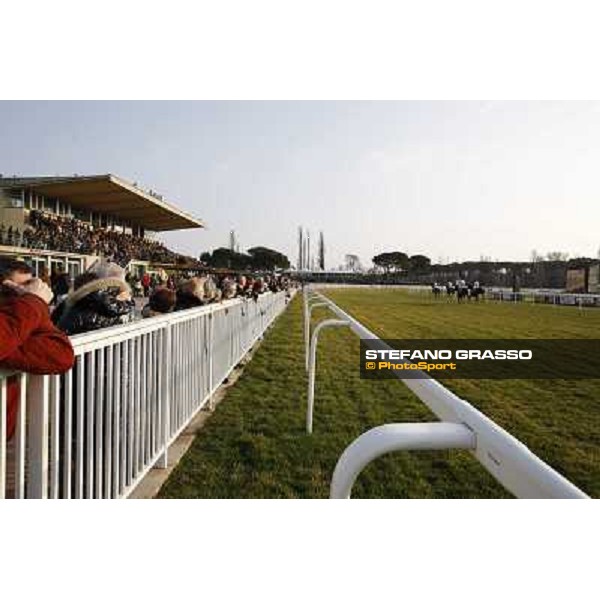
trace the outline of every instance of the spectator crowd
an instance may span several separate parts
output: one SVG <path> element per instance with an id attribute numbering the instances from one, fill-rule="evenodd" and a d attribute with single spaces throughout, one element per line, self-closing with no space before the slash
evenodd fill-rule
<path id="1" fill-rule="evenodd" d="M 207 275 L 181 279 L 176 285 L 171 279 L 166 285 L 157 285 L 149 295 L 149 301 L 142 311 L 142 316 L 147 317 L 204 305 L 236 298 L 250 299 L 257 300 L 258 296 L 268 291 L 273 292 L 285 291 L 289 297 L 292 284 L 288 277 L 277 275 L 267 275 L 260 277 L 227 274 L 222 276 Z"/>
<path id="2" fill-rule="evenodd" d="M 51 288 L 54 296 L 52 320 L 62 331 L 71 335 L 130 322 L 140 317 L 145 318 L 237 298 L 256 301 L 262 293 L 284 291 L 289 295 L 293 284 L 287 276 L 272 274 L 258 276 L 229 274 L 219 275 L 215 274 L 170 276 L 164 272 L 151 274 L 147 272 L 141 277 L 132 276 L 116 263 L 100 260 L 91 269 L 75 278 L 71 289 L 69 276 L 65 273 L 54 273 L 50 278 L 42 274 Z M 146 298 L 147 300 L 140 312 L 135 309 Z"/>
<path id="3" fill-rule="evenodd" d="M 170 250 L 161 242 L 102 227 L 94 226 L 71 217 L 63 217 L 32 209 L 29 213 L 28 223 L 23 231 L 0 223 L 0 245 L 16 246 L 76 253 L 88 255 L 99 255 L 124 267 L 131 259 L 167 263 L 175 263 L 182 256 Z"/>
<path id="4" fill-rule="evenodd" d="M 256 301 L 262 293 L 284 291 L 290 294 L 292 283 L 286 275 L 268 274 L 259 276 L 229 273 L 196 275 L 192 272 L 176 275 L 169 275 L 164 271 L 152 273 L 146 272 L 140 277 L 125 273 L 125 269 L 115 262 L 99 259 L 90 269 L 71 280 L 66 272 L 53 272 L 50 276 L 46 270 L 40 273 L 39 280 L 49 287 L 51 298 L 49 309 L 52 322 L 68 336 L 126 323 L 139 319 L 238 298 Z M 33 279 L 32 271 L 26 263 L 4 259 L 0 274 L 0 288 L 7 276 L 1 274 L 18 271 Z"/>

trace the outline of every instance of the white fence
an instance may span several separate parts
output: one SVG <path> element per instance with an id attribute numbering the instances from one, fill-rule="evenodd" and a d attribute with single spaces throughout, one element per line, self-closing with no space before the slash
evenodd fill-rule
<path id="1" fill-rule="evenodd" d="M 600 307 L 600 294 L 576 293 L 571 293 L 557 290 L 527 289 L 517 292 L 504 288 L 485 288 L 485 293 L 481 300 L 486 301 L 491 301 L 517 303 L 526 303 L 547 304 L 557 306 L 573 306 L 581 308 L 590 307 Z M 434 296 L 430 286 L 406 286 L 413 293 L 417 293 L 426 296 L 429 300 L 434 301 Z M 447 295 L 444 289 L 437 300 L 447 299 Z"/>
<path id="2" fill-rule="evenodd" d="M 469 450 L 488 472 L 507 489 L 519 498 L 585 498 L 587 495 L 535 455 L 523 444 L 471 405 L 454 394 L 433 378 L 427 376 L 422 379 L 402 379 L 398 373 L 398 378 L 439 418 L 441 422 L 389 424 L 374 428 L 358 437 L 344 452 L 337 463 L 331 482 L 331 498 L 349 498 L 356 478 L 367 464 L 379 456 L 392 451 L 460 448 Z M 307 410 L 307 431 L 311 433 L 314 405 L 319 403 L 314 397 L 316 348 L 320 326 L 347 326 L 360 338 L 366 340 L 380 340 L 376 335 L 322 294 L 304 288 L 306 362 L 309 378 Z M 316 326 L 311 337 L 310 324 L 311 306 L 325 305 L 336 316 L 336 320 L 327 320 Z M 384 348 L 383 342 L 379 342 L 377 348 Z"/>
<path id="3" fill-rule="evenodd" d="M 208 404 L 213 393 L 286 306 L 285 292 L 261 294 L 257 301 L 239 299 L 175 313 L 72 337 L 77 363 L 67 375 L 47 376 L 0 373 L 0 498 L 126 498 L 147 472 L 155 465 L 165 467 L 168 447 L 202 407 Z M 7 441 L 6 418 L 9 389 L 17 390 L 20 398 L 15 435 Z"/>
<path id="4" fill-rule="evenodd" d="M 526 290 L 518 292 L 514 292 L 509 290 L 495 289 L 486 290 L 487 299 L 505 302 L 528 302 L 566 306 L 591 307 L 600 307 L 600 295 L 596 294 L 579 294 L 563 292 L 538 290 Z"/>
<path id="5" fill-rule="evenodd" d="M 532 289 L 524 289 L 519 292 L 514 292 L 507 288 L 487 287 L 485 287 L 485 294 L 482 298 L 483 301 L 518 302 L 527 302 L 565 306 L 576 306 L 581 308 L 590 307 L 600 307 L 600 294 L 580 293 L 572 293 L 556 290 Z M 422 296 L 429 301 L 435 301 L 431 285 L 419 284 L 409 285 L 393 284 L 353 284 L 331 283 L 319 283 L 314 285 L 322 289 L 344 288 L 349 289 L 357 288 L 374 289 L 388 289 L 407 292 Z M 448 299 L 445 289 L 437 300 Z"/>

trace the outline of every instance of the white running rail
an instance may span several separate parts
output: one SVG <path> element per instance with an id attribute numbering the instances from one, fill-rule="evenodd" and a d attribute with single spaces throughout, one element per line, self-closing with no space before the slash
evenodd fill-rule
<path id="1" fill-rule="evenodd" d="M 564 306 L 576 306 L 580 308 L 587 307 L 596 307 L 600 306 L 600 294 L 581 294 L 564 292 L 546 291 L 537 290 L 533 291 L 526 290 L 518 292 L 507 290 L 493 288 L 486 291 L 487 299 L 503 302 L 532 302 L 538 304 L 546 304 Z"/>
<path id="2" fill-rule="evenodd" d="M 600 294 L 584 293 L 576 293 L 554 290 L 524 288 L 518 292 L 513 292 L 509 288 L 485 287 L 485 294 L 482 298 L 483 301 L 493 301 L 517 303 L 522 302 L 528 302 L 540 304 L 548 304 L 558 306 L 575 306 L 580 308 L 591 307 L 600 307 Z M 384 289 L 410 293 L 424 296 L 432 301 L 436 300 L 433 295 L 430 284 L 355 284 L 333 283 L 319 283 L 315 285 L 322 289 Z M 449 299 L 444 289 L 437 300 L 445 300 Z"/>
<path id="3" fill-rule="evenodd" d="M 287 305 L 285 292 L 262 294 L 256 301 L 239 299 L 170 314 L 71 337 L 77 358 L 75 367 L 63 376 L 40 376 L 0 372 L 0 498 L 126 498 L 153 466 L 166 467 L 168 448 L 199 410 L 209 405 L 213 393 Z M 11 440 L 7 440 L 6 411 L 9 391 L 20 396 L 16 430 Z"/>
<path id="4" fill-rule="evenodd" d="M 442 423 L 416 424 L 397 424 L 374 428 L 357 438 L 342 454 L 335 468 L 330 491 L 332 498 L 350 498 L 352 486 L 357 476 L 368 463 L 381 454 L 401 449 L 415 449 L 468 448 L 488 472 L 508 490 L 519 498 L 587 498 L 586 494 L 530 451 L 527 447 L 467 402 L 463 400 L 432 378 L 414 379 L 404 379 L 397 377 L 440 419 Z M 325 304 L 338 320 L 345 321 L 352 331 L 362 339 L 379 340 L 377 336 L 323 295 L 305 286 L 304 290 L 305 316 L 305 339 L 310 339 L 310 323 L 307 319 L 310 310 L 311 300 Z M 315 358 L 309 365 L 309 396 L 314 404 L 314 392 L 317 336 L 313 336 L 313 347 L 306 347 L 307 356 Z M 309 403 L 307 410 L 312 420 L 313 406 Z M 380 341 L 377 348 L 386 348 Z"/>

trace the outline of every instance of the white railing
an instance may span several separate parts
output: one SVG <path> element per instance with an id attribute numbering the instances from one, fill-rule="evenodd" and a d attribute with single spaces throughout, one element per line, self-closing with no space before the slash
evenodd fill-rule
<path id="1" fill-rule="evenodd" d="M 168 448 L 199 410 L 210 405 L 212 394 L 287 305 L 285 292 L 262 294 L 256 301 L 238 299 L 143 320 L 138 322 L 71 337 L 77 359 L 74 368 L 65 375 L 47 376 L 0 373 L 0 498 L 126 498 L 153 466 L 166 467 Z M 6 411 L 9 388 L 20 397 L 16 430 L 11 440 L 7 440 Z"/>
<path id="2" fill-rule="evenodd" d="M 331 498 L 349 498 L 355 480 L 365 466 L 376 457 L 391 451 L 454 448 L 468 449 L 495 479 L 518 498 L 586 498 L 586 494 L 535 455 L 523 444 L 467 402 L 463 400 L 428 375 L 420 379 L 404 379 L 399 378 L 442 422 L 381 425 L 363 434 L 348 446 L 338 461 L 331 481 Z M 380 340 L 377 336 L 322 294 L 304 287 L 304 308 L 307 367 L 309 378 L 307 410 L 307 432 L 312 432 L 316 362 L 316 347 L 318 340 L 318 325 L 313 333 L 311 342 L 309 314 L 311 306 L 323 303 L 338 319 L 324 322 L 339 325 L 345 323 L 359 338 L 367 340 Z M 380 341 L 377 348 L 391 349 Z"/>
<path id="3" fill-rule="evenodd" d="M 529 302 L 565 306 L 576 306 L 580 308 L 586 307 L 596 307 L 600 306 L 600 294 L 594 294 L 573 293 L 563 292 L 535 290 L 526 290 L 518 292 L 514 292 L 509 290 L 497 289 L 486 290 L 487 299 L 503 302 Z"/>
<path id="4" fill-rule="evenodd" d="M 591 307 L 600 307 L 600 294 L 582 293 L 572 293 L 555 290 L 531 289 L 524 289 L 518 292 L 514 292 L 508 288 L 489 287 L 485 287 L 485 294 L 482 298 L 483 301 L 515 302 L 527 302 L 566 306 L 576 306 L 580 308 Z M 354 284 L 332 283 L 318 283 L 314 285 L 322 289 L 358 289 L 362 288 L 369 289 L 388 289 L 407 292 L 421 296 L 432 302 L 437 299 L 432 292 L 431 285 L 421 284 L 402 285 L 398 284 Z M 444 288 L 437 300 L 447 300 L 448 296 Z"/>
<path id="5" fill-rule="evenodd" d="M 589 307 L 600 307 L 600 294 L 578 293 L 571 293 L 563 291 L 551 290 L 527 289 L 517 292 L 505 288 L 485 287 L 485 293 L 482 297 L 482 301 L 495 301 L 499 302 L 548 304 L 556 306 L 575 306 L 580 308 Z M 427 296 L 429 300 L 434 300 L 434 295 L 430 287 L 412 290 Z M 444 288 L 436 300 L 441 300 L 448 299 L 448 296 Z"/>

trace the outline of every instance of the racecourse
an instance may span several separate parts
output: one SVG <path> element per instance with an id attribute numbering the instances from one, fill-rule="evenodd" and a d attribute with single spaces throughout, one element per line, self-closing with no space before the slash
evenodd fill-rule
<path id="1" fill-rule="evenodd" d="M 357 338 L 344 328 L 324 331 L 320 341 L 313 436 L 305 435 L 306 375 L 303 362 L 301 297 L 297 297 L 275 324 L 236 385 L 231 388 L 161 492 L 161 497 L 250 497 L 327 498 L 332 471 L 341 452 L 357 435 L 376 425 L 393 422 L 427 421 L 435 419 L 424 405 L 399 381 L 361 381 L 358 368 L 359 346 Z M 485 413 L 588 494 L 600 497 L 600 379 L 578 380 L 446 380 L 442 383 Z M 371 330 L 385 338 L 596 338 L 600 330 L 600 309 L 514 303 L 461 303 L 435 300 L 428 294 L 397 289 L 327 289 L 327 295 Z M 354 488 L 353 497 L 431 497 L 504 497 L 509 496 L 466 451 L 398 453 L 378 459 L 361 474 Z M 329 316 L 326 310 L 314 309 L 314 321 Z"/>

